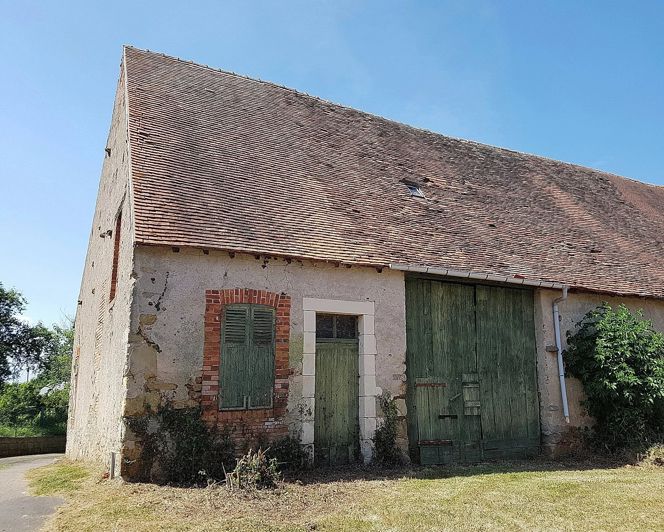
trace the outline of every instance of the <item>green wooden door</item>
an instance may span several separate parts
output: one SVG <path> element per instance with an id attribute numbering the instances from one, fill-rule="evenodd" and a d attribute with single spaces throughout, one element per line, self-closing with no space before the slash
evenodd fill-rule
<path id="1" fill-rule="evenodd" d="M 539 408 L 537 390 L 533 297 L 531 291 L 498 287 L 476 286 L 477 310 L 477 350 L 480 385 L 481 418 L 483 437 L 483 450 L 485 458 L 507 458 L 538 454 L 540 441 Z"/>
<path id="2" fill-rule="evenodd" d="M 477 460 L 489 456 L 500 456 L 502 448 L 506 457 L 527 448 L 532 450 L 532 436 L 536 434 L 538 445 L 539 425 L 535 372 L 535 357 L 532 292 L 525 290 L 486 287 L 409 278 L 406 285 L 408 402 L 409 408 L 408 430 L 413 458 L 428 464 Z M 508 372 L 515 374 L 505 379 Z"/>
<path id="3" fill-rule="evenodd" d="M 336 339 L 316 342 L 315 383 L 315 405 L 314 444 L 315 460 L 317 464 L 325 465 L 349 463 L 357 459 L 359 451 L 358 388 L 359 383 L 358 350 L 357 340 Z"/>

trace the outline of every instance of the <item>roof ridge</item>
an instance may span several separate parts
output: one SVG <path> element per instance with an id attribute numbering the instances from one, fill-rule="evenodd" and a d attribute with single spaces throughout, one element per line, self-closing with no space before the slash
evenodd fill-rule
<path id="1" fill-rule="evenodd" d="M 351 111 L 409 129 L 444 138 L 485 148 L 489 148 L 523 156 L 552 162 L 586 170 L 596 173 L 610 176 L 650 187 L 664 188 L 664 185 L 645 182 L 631 177 L 621 175 L 610 171 L 602 170 L 576 163 L 561 160 L 550 157 L 486 143 L 445 134 L 424 128 L 415 126 L 343 104 L 329 100 L 274 82 L 253 77 L 216 67 L 156 51 L 125 44 L 122 48 L 129 48 L 141 52 L 155 55 L 180 62 L 207 69 L 212 71 L 237 77 L 245 80 L 268 85 L 289 91 L 302 96 L 330 105 Z"/>

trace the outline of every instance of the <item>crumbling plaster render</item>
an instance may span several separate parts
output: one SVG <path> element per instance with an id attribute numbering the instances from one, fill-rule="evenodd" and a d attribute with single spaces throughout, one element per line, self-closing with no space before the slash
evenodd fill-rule
<path id="1" fill-rule="evenodd" d="M 147 403 L 154 406 L 165 397 L 179 405 L 195 405 L 191 391 L 201 373 L 203 356 L 203 333 L 206 289 L 249 288 L 287 294 L 291 296 L 290 360 L 289 395 L 287 418 L 291 434 L 299 438 L 303 431 L 303 423 L 311 417 L 309 402 L 304 394 L 305 328 L 304 302 L 309 298 L 326 300 L 331 299 L 373 305 L 375 314 L 375 386 L 395 396 L 402 419 L 399 444 L 407 450 L 405 423 L 405 302 L 403 273 L 385 270 L 381 273 L 371 268 L 350 268 L 322 263 L 259 258 L 239 253 L 232 258 L 228 253 L 184 248 L 175 253 L 171 248 L 138 246 L 135 251 L 136 296 L 133 303 L 130 342 L 130 368 L 128 375 L 127 415 L 139 414 Z M 366 394 L 363 402 L 366 411 L 376 410 L 376 399 Z M 367 421 L 364 439 L 368 439 L 376 418 Z"/>

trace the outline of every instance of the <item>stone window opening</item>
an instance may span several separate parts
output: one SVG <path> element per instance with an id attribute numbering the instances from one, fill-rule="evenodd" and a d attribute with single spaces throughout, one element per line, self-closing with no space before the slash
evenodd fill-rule
<path id="1" fill-rule="evenodd" d="M 114 299 L 116 294 L 117 286 L 118 269 L 120 244 L 122 217 L 121 209 L 117 216 L 115 225 L 113 251 L 112 266 L 109 299 L 111 303 Z"/>

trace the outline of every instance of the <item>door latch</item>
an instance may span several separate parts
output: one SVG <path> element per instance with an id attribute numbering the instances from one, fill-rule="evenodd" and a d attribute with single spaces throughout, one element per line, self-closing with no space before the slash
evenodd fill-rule
<path id="1" fill-rule="evenodd" d="M 438 418 L 440 419 L 444 419 L 448 418 L 453 419 L 457 419 L 459 415 L 455 414 L 439 414 Z"/>

